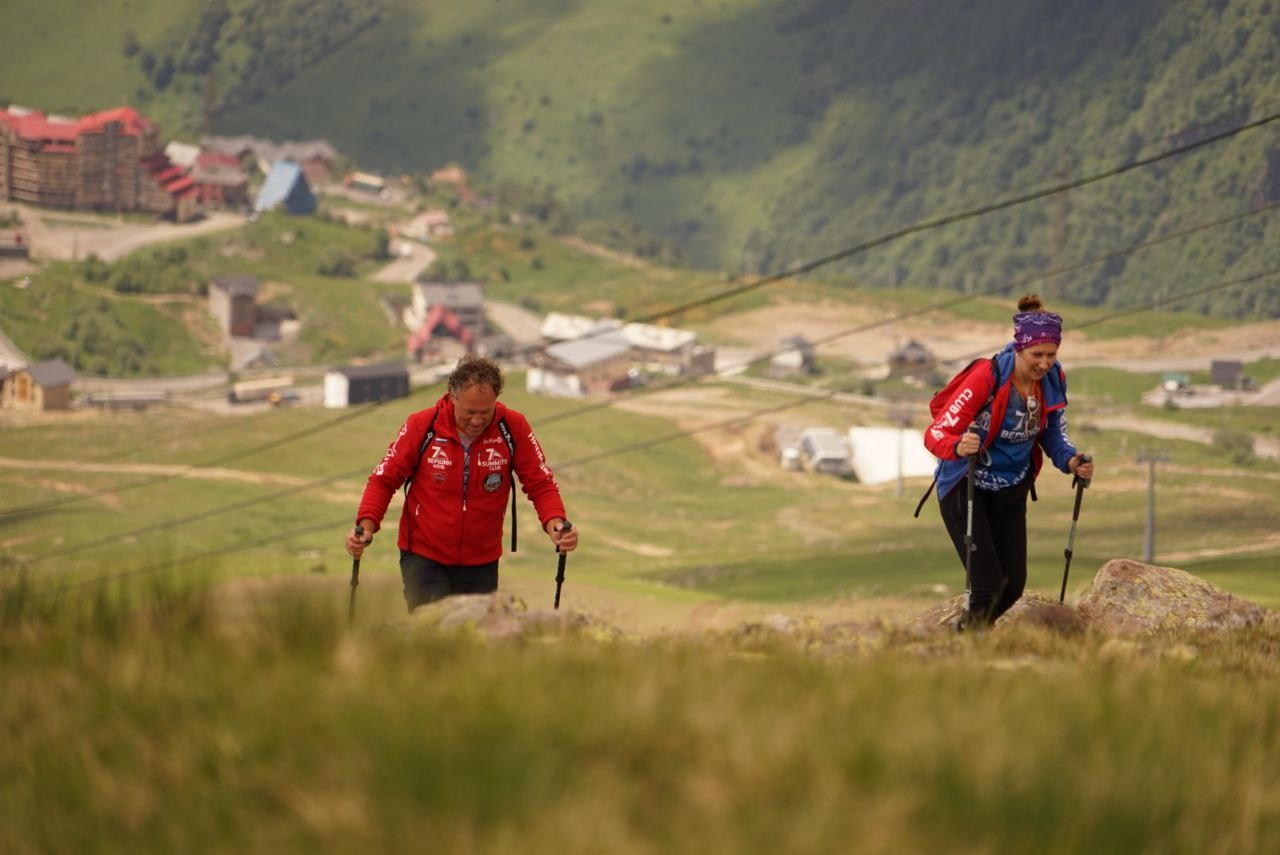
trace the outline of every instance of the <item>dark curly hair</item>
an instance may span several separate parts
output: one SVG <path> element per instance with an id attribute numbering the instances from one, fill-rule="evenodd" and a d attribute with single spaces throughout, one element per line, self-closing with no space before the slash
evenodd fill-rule
<path id="1" fill-rule="evenodd" d="M 451 393 L 458 393 L 473 385 L 489 386 L 499 396 L 504 388 L 504 378 L 500 365 L 489 359 L 467 354 L 460 359 L 448 378 L 448 388 Z"/>

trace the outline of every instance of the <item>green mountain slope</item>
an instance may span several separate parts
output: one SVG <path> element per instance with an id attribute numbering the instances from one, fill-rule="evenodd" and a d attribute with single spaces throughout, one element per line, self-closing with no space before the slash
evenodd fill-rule
<path id="1" fill-rule="evenodd" d="M 834 0 L 649 2 L 330 0 L 311 4 L 236 0 L 182 10 L 131 0 L 113 29 L 104 22 L 97 47 L 57 74 L 12 75 L 16 67 L 50 68 L 60 52 L 32 46 L 22 23 L 0 39 L 15 46 L 0 62 L 0 96 L 77 105 L 78 70 L 120 66 L 125 31 L 134 26 L 142 55 L 174 56 L 176 70 L 163 93 L 138 69 L 139 92 L 173 128 L 197 128 L 211 77 L 218 130 L 281 137 L 325 136 L 359 162 L 390 170 L 423 171 L 457 161 L 483 180 L 516 180 L 555 192 L 581 224 L 639 225 L 700 266 L 770 273 L 901 225 L 1127 162 L 1280 108 L 1280 11 L 1272 0 L 1229 2 L 986 0 L 982 2 Z M 1280 200 L 1279 123 L 1086 189 L 893 244 L 850 262 L 844 271 L 872 284 L 971 289 L 1108 250 L 1222 214 Z M 1266 213 L 1244 223 L 1141 254 L 1055 286 L 1062 297 L 1118 304 L 1187 290 L 1280 264 L 1280 221 Z M 1269 281 L 1205 298 L 1199 306 L 1235 314 L 1280 315 L 1280 287 Z M 70 38 L 46 28 L 41 37 L 56 48 Z"/>

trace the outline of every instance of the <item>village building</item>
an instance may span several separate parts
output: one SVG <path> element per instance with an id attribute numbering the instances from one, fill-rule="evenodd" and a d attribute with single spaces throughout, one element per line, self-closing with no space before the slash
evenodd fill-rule
<path id="1" fill-rule="evenodd" d="M 199 201 L 192 182 L 165 154 L 159 143 L 159 128 L 131 107 L 121 107 L 73 119 L 15 106 L 0 111 L 0 200 L 13 200 L 43 207 L 113 211 L 141 211 L 185 221 L 199 215 Z"/>
<path id="2" fill-rule="evenodd" d="M 405 314 L 406 325 L 413 331 L 407 343 L 407 350 L 411 358 L 419 360 L 435 349 L 431 343 L 433 337 L 442 334 L 451 336 L 461 342 L 469 352 L 476 352 L 480 341 L 489 334 L 484 309 L 485 296 L 483 284 L 478 282 L 421 282 L 414 285 L 410 304 Z"/>
<path id="3" fill-rule="evenodd" d="M 358 171 L 350 173 L 344 177 L 343 185 L 350 189 L 359 191 L 376 196 L 380 196 L 386 192 L 386 184 L 384 178 L 371 173 Z"/>
<path id="4" fill-rule="evenodd" d="M 258 308 L 256 300 L 260 284 L 258 278 L 251 276 L 225 276 L 213 278 L 208 287 L 209 308 L 223 333 L 235 337 L 253 337 L 258 323 Z"/>
<path id="5" fill-rule="evenodd" d="M 429 243 L 432 239 L 453 236 L 454 230 L 448 212 L 441 209 L 435 209 L 422 212 L 397 228 L 398 236 L 414 240 L 423 243 Z"/>
<path id="6" fill-rule="evenodd" d="M 375 365 L 350 366 L 328 370 L 324 376 L 323 401 L 325 408 L 341 408 L 358 404 L 379 402 L 409 395 L 409 375 L 407 367 L 400 362 Z"/>
<path id="7" fill-rule="evenodd" d="M 326 140 L 288 141 L 278 144 L 266 139 L 246 135 L 233 137 L 217 136 L 205 136 L 200 143 L 203 152 L 233 157 L 245 168 L 252 166 L 264 174 L 269 173 L 273 165 L 281 160 L 291 160 L 298 164 L 311 187 L 319 187 L 331 181 L 333 163 L 338 159 L 338 151 Z"/>
<path id="8" fill-rule="evenodd" d="M 811 375 L 817 373 L 815 350 L 812 344 L 802 336 L 796 335 L 782 341 L 770 359 L 770 372 L 775 376 Z"/>
<path id="9" fill-rule="evenodd" d="M 201 203 L 205 208 L 239 210 L 249 208 L 249 192 L 248 177 L 238 160 L 233 156 L 209 152 L 200 152 L 192 164 L 190 174 L 195 184 Z"/>
<path id="10" fill-rule="evenodd" d="M 698 343 L 696 333 L 686 330 L 639 323 L 628 323 L 622 327 L 622 335 L 632 346 L 632 362 L 647 370 L 672 375 L 700 375 L 714 371 L 715 349 Z"/>
<path id="11" fill-rule="evenodd" d="M 806 428 L 799 436 L 798 447 L 807 467 L 812 471 L 835 475 L 839 477 L 847 477 L 853 474 L 848 443 L 837 429 L 825 427 Z"/>
<path id="12" fill-rule="evenodd" d="M 614 326 L 604 325 L 577 339 L 550 344 L 534 357 L 526 376 L 526 389 L 531 392 L 568 397 L 578 397 L 591 393 L 603 393 L 626 387 L 630 384 L 631 345 Z"/>
<path id="13" fill-rule="evenodd" d="M 61 358 L 54 359 L 20 367 L 4 373 L 0 383 L 0 398 L 6 407 L 38 412 L 64 410 L 69 409 L 71 404 L 70 384 L 75 377 L 75 371 Z"/>
<path id="14" fill-rule="evenodd" d="M 610 319 L 595 319 L 584 316 L 567 314 L 556 312 L 551 312 L 546 315 L 540 328 L 540 334 L 546 342 L 568 341 L 584 336 L 588 331 L 603 325 L 620 328 L 621 322 Z"/>
<path id="15" fill-rule="evenodd" d="M 549 342 L 571 341 L 605 327 L 617 330 L 622 339 L 630 345 L 630 359 L 633 368 L 673 375 L 695 375 L 709 373 L 714 370 L 715 351 L 712 347 L 700 344 L 694 332 L 675 328 L 636 323 L 623 324 L 616 319 L 598 319 L 552 312 L 545 317 L 540 329 L 541 338 Z"/>
<path id="16" fill-rule="evenodd" d="M 295 161 L 283 160 L 272 165 L 254 203 L 255 214 L 280 208 L 291 215 L 309 215 L 317 209 L 317 201 L 300 166 Z"/>
<path id="17" fill-rule="evenodd" d="M 1243 368 L 1243 362 L 1234 360 L 1212 360 L 1210 364 L 1210 383 L 1229 390 L 1237 390 L 1243 383 L 1244 379 Z"/>
<path id="18" fill-rule="evenodd" d="M 936 363 L 934 355 L 929 349 L 912 338 L 891 353 L 889 359 L 889 368 L 890 376 L 919 376 L 928 374 L 932 371 Z"/>

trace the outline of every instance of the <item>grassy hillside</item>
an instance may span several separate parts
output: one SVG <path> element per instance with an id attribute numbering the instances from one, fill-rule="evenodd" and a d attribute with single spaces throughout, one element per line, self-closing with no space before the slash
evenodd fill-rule
<path id="1" fill-rule="evenodd" d="M 331 852 L 408 850 L 422 844 L 457 853 L 956 851 L 974 849 L 1014 852 L 1273 851 L 1280 842 L 1275 806 L 1265 798 L 1279 754 L 1276 630 L 1159 638 L 1138 643 L 1100 637 L 1058 637 L 1046 630 L 928 639 L 903 634 L 869 646 L 816 633 L 787 638 L 758 625 L 733 634 L 647 643 L 604 641 L 590 633 L 545 632 L 520 643 L 494 643 L 395 622 L 344 632 L 339 608 L 297 590 L 249 599 L 232 624 L 201 589 L 169 584 L 131 589 L 126 598 L 43 601 L 39 589 L 6 587 L 0 600 L 0 727 L 0 848 L 15 853 L 95 849 L 143 851 Z"/>
<path id="2" fill-rule="evenodd" d="M 633 232 L 636 225 L 699 267 L 770 272 L 915 220 L 1107 168 L 1275 111 L 1280 83 L 1280 24 L 1268 0 L 1233 3 L 986 0 L 976 6 L 926 0 L 888 5 L 860 0 L 732 0 L 698 4 L 511 2 L 473 4 L 331 0 L 302 12 L 302 5 L 229 0 L 224 5 L 121 3 L 115 17 L 96 22 L 87 51 L 74 26 L 56 27 L 45 13 L 13 14 L 0 55 L 1 96 L 48 106 L 101 107 L 123 98 L 136 100 L 175 132 L 193 133 L 201 126 L 210 67 L 219 130 L 277 137 L 326 136 L 357 161 L 385 169 L 423 171 L 456 161 L 485 181 L 512 179 L 554 192 L 586 230 L 653 244 Z M 1213 216 L 1280 199 L 1277 132 L 1273 126 L 1122 178 L 894 244 L 844 266 L 864 281 L 884 286 L 970 288 L 1093 254 Z M 1265 215 L 1059 282 L 1060 293 L 1082 302 L 1130 303 L 1159 292 L 1175 293 L 1277 264 L 1280 220 Z M 1272 280 L 1203 300 L 1196 307 L 1269 318 L 1280 314 L 1280 292 Z M 146 54 L 175 57 L 173 78 L 161 91 L 139 65 Z M 123 57 L 132 31 L 138 52 Z"/>

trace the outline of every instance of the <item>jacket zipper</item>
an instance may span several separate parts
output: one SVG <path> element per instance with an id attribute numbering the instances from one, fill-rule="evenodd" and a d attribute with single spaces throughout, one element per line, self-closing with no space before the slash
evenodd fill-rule
<path id="1" fill-rule="evenodd" d="M 460 563 L 463 551 L 465 516 L 467 509 L 467 503 L 469 491 L 470 469 L 470 446 L 463 446 L 462 506 L 463 515 L 458 531 L 459 539 L 458 554 Z"/>

